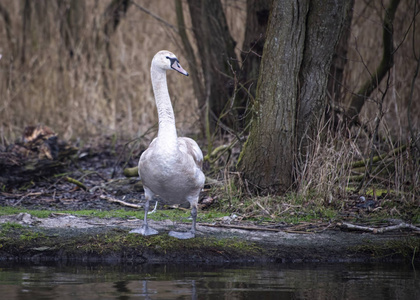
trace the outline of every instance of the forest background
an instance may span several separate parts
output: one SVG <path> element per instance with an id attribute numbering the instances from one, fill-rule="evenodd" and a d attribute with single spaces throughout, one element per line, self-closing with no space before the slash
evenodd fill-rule
<path id="1" fill-rule="evenodd" d="M 176 54 L 184 68 L 204 82 L 200 68 L 205 60 L 196 43 L 188 5 L 190 1 L 144 0 L 130 1 L 25 1 L 1 0 L 0 5 L 0 88 L 0 145 L 4 148 L 21 137 L 25 127 L 42 123 L 54 129 L 62 140 L 84 142 L 108 135 L 122 141 L 140 137 L 140 147 L 145 148 L 156 134 L 157 116 L 149 73 L 151 59 L 158 50 L 167 49 Z M 387 7 L 393 1 L 368 1 L 356 0 L 352 8 L 351 22 L 342 30 L 346 47 L 342 53 L 337 50 L 333 63 L 341 60 L 342 74 L 336 94 L 328 94 L 329 113 L 335 117 L 321 125 L 319 132 L 328 127 L 328 133 L 320 137 L 304 167 L 295 175 L 298 193 L 306 199 L 327 203 L 356 190 L 376 199 L 384 195 L 390 195 L 415 206 L 419 204 L 419 172 L 418 155 L 420 111 L 418 72 L 420 34 L 417 28 L 419 1 L 400 1 L 393 22 L 393 62 L 385 77 L 368 97 L 357 116 L 357 125 L 346 121 L 346 112 L 352 98 L 373 75 L 382 60 L 384 23 Z M 256 81 L 246 89 L 252 95 L 247 98 L 241 122 L 236 126 L 229 111 L 220 110 L 227 117 L 225 122 L 216 122 L 208 128 L 203 123 L 203 99 L 198 98 L 193 79 L 168 75 L 168 82 L 175 113 L 179 135 L 196 137 L 211 165 L 208 173 L 227 182 L 226 187 L 230 201 L 238 195 L 255 194 L 236 172 L 236 162 L 247 135 L 246 120 L 251 119 L 253 102 L 252 89 L 256 87 Z M 229 33 L 234 41 L 235 58 L 229 62 L 243 68 L 248 56 L 255 51 L 246 39 L 248 0 L 225 0 L 221 2 Z M 180 35 L 179 6 L 181 2 L 186 32 L 197 60 L 193 64 Z M 379 165 L 373 167 L 369 160 L 384 154 Z M 221 153 L 213 152 L 221 145 L 229 150 Z M 358 170 L 350 162 L 363 162 Z"/>

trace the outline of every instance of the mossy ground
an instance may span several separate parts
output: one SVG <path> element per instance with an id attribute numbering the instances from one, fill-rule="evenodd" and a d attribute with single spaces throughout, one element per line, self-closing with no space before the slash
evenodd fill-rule
<path id="1" fill-rule="evenodd" d="M 3 259 L 21 260 L 30 257 L 45 256 L 60 259 L 75 258 L 79 260 L 85 260 L 89 257 L 94 257 L 98 260 L 108 257 L 113 257 L 126 262 L 144 260 L 155 261 L 183 261 L 192 259 L 196 261 L 219 260 L 229 260 L 233 259 L 246 260 L 253 257 L 260 257 L 265 255 L 265 251 L 259 244 L 235 238 L 198 237 L 188 240 L 180 240 L 164 234 L 147 237 L 135 234 L 128 234 L 128 230 L 124 228 L 103 229 L 105 228 L 83 231 L 74 231 L 66 232 L 66 229 L 52 230 L 26 226 L 15 223 L 2 223 L 0 227 L 0 252 Z"/>

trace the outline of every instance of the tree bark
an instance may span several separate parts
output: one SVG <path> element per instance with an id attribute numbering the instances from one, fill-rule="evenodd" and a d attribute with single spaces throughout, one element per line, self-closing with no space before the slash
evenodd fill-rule
<path id="1" fill-rule="evenodd" d="M 245 33 L 244 41 L 242 47 L 241 57 L 242 61 L 242 83 L 241 92 L 236 95 L 238 98 L 238 120 L 240 128 L 244 128 L 252 118 L 251 114 L 247 113 L 249 107 L 253 105 L 255 100 L 257 84 L 260 67 L 266 35 L 267 28 L 272 0 L 247 0 L 246 9 L 247 13 Z"/>
<path id="2" fill-rule="evenodd" d="M 333 57 L 329 73 L 329 77 L 327 87 L 329 104 L 328 104 L 326 112 L 326 119 L 330 121 L 334 129 L 338 129 L 339 124 L 338 113 L 345 111 L 339 107 L 343 99 L 343 83 L 344 69 L 347 63 L 348 44 L 351 32 L 351 25 L 353 14 L 354 0 L 350 0 L 348 13 L 343 26 L 343 31 L 340 38 Z"/>
<path id="3" fill-rule="evenodd" d="M 348 15 L 349 9 L 351 5 L 351 1 L 329 1 L 310 1 L 310 9 L 306 23 L 305 48 L 299 76 L 299 96 L 297 122 L 297 136 L 296 136 L 298 156 L 297 157 L 301 163 L 304 163 L 306 157 L 311 151 L 310 147 L 314 146 L 314 142 L 316 136 L 319 132 L 321 119 L 327 105 L 327 86 L 332 59 L 341 33 Z"/>
<path id="4" fill-rule="evenodd" d="M 269 22 L 257 89 L 256 116 L 253 120 L 249 136 L 238 162 L 238 167 L 248 185 L 253 191 L 268 194 L 275 194 L 279 192 L 288 190 L 292 184 L 293 159 L 295 146 L 295 121 L 298 93 L 298 77 L 304 49 L 305 25 L 306 16 L 309 8 L 309 1 L 298 2 L 284 1 L 274 1 Z"/>
<path id="5" fill-rule="evenodd" d="M 255 97 L 256 89 L 260 66 L 264 45 L 266 38 L 266 34 L 271 4 L 272 0 L 247 0 L 247 13 L 245 33 L 241 56 L 243 66 L 242 70 L 244 78 L 244 87 L 247 88 L 251 96 Z"/>
<path id="6" fill-rule="evenodd" d="M 259 77 L 255 110 L 256 114 L 252 124 L 249 137 L 243 149 L 238 163 L 238 167 L 250 189 L 256 192 L 264 194 L 278 194 L 286 192 L 293 187 L 295 170 L 297 166 L 297 157 L 305 154 L 311 144 L 311 140 L 316 132 L 316 124 L 325 109 L 325 99 L 328 74 L 334 49 L 339 37 L 348 7 L 348 1 L 285 1 L 274 1 L 270 17 Z"/>
<path id="7" fill-rule="evenodd" d="M 224 113 L 228 117 L 229 115 L 225 113 L 230 111 L 233 107 L 229 102 L 234 86 L 234 82 L 235 72 L 239 70 L 237 59 L 234 51 L 235 43 L 230 34 L 223 8 L 220 0 L 187 0 L 195 38 L 197 44 L 204 82 L 205 90 L 203 99 L 199 99 L 199 110 L 209 109 L 210 121 L 212 131 Z M 227 117 L 223 119 L 228 126 L 234 124 L 235 118 L 231 118 Z"/>

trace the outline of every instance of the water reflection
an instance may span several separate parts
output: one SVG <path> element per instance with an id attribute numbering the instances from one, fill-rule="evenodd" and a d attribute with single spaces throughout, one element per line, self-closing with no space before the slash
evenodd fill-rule
<path id="1" fill-rule="evenodd" d="M 7 265 L 3 264 L 0 269 L 0 291 L 1 299 L 119 299 L 123 300 L 128 299 L 420 299 L 420 281 L 416 272 L 411 266 L 398 264 L 362 265 L 358 264 L 310 265 L 287 265 L 217 266 L 184 264 L 123 266 L 103 266 L 99 265 L 81 266 L 46 265 L 42 266 Z"/>

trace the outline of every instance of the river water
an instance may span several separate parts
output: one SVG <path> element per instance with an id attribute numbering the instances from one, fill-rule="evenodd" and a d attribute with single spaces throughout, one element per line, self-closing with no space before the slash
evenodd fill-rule
<path id="1" fill-rule="evenodd" d="M 2 263 L 0 267 L 0 299 L 29 299 L 33 300 L 46 299 L 192 299 L 328 299 L 420 299 L 420 272 L 408 263 L 394 264 L 283 264 L 261 265 L 197 265 L 181 264 L 122 266 L 84 265 L 9 265 Z"/>

